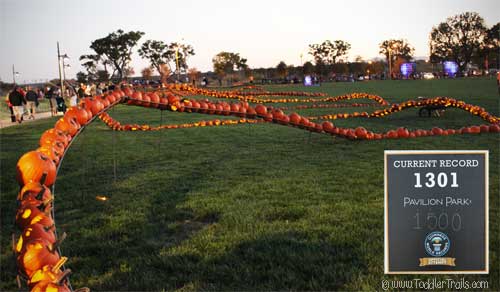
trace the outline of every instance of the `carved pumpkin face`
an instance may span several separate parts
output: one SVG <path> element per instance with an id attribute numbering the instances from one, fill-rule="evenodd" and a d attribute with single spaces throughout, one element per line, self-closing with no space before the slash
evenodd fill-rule
<path id="1" fill-rule="evenodd" d="M 55 228 L 54 225 L 47 227 L 41 224 L 37 223 L 28 226 L 24 229 L 18 240 L 15 248 L 17 253 L 22 253 L 25 249 L 28 244 L 33 241 L 39 239 L 43 239 L 52 244 L 56 243 L 56 237 L 54 232 Z"/>
<path id="2" fill-rule="evenodd" d="M 18 263 L 18 267 L 30 278 L 37 270 L 42 269 L 45 265 L 55 265 L 59 262 L 60 257 L 55 248 L 54 245 L 43 239 L 36 239 L 26 244 L 24 251 L 20 253 L 17 259 Z"/>
<path id="3" fill-rule="evenodd" d="M 39 141 L 39 146 L 43 146 L 46 144 L 51 144 L 55 141 L 59 141 L 59 142 L 63 143 L 64 147 L 66 147 L 69 142 L 68 136 L 65 135 L 62 131 L 52 128 L 53 129 L 46 130 L 42 135 Z"/>
<path id="4" fill-rule="evenodd" d="M 21 205 L 16 214 L 16 223 L 23 231 L 27 226 L 38 223 L 46 227 L 51 227 L 54 223 L 50 215 L 51 205 L 47 205 L 46 207 L 41 209 L 35 206 L 31 205 Z"/>
<path id="5" fill-rule="evenodd" d="M 56 176 L 56 167 L 53 161 L 49 157 L 42 153 L 37 151 L 30 151 L 23 155 L 19 160 L 17 164 L 17 180 L 20 186 L 26 185 L 31 182 L 39 182 L 47 186 L 51 186 L 55 182 Z"/>
<path id="6" fill-rule="evenodd" d="M 28 282 L 28 286 L 32 289 L 36 286 L 41 282 L 52 283 L 57 283 L 64 277 L 65 277 L 68 272 L 61 271 L 61 268 L 67 260 L 67 257 L 63 257 L 54 265 L 47 265 L 36 271 L 32 275 Z M 42 288 L 39 285 L 38 288 Z M 39 290 L 42 291 L 47 291 L 45 290 Z"/>
<path id="7" fill-rule="evenodd" d="M 53 199 L 51 191 L 45 186 L 37 182 L 33 182 L 25 185 L 21 190 L 18 195 L 18 199 L 21 203 L 21 205 L 29 205 L 44 209 Z"/>
<path id="8" fill-rule="evenodd" d="M 58 165 L 60 158 L 61 154 L 56 154 L 56 153 L 53 146 L 49 145 L 44 145 L 44 146 L 37 148 L 36 151 L 37 151 L 44 154 L 50 158 L 55 164 L 56 165 Z"/>
<path id="9" fill-rule="evenodd" d="M 74 120 L 76 119 L 67 119 L 63 117 L 57 121 L 54 128 L 63 132 L 71 136 L 74 136 L 80 128 L 80 125 Z"/>

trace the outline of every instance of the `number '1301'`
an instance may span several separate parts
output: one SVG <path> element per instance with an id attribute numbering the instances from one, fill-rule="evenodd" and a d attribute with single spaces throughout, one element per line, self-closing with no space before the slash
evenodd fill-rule
<path id="1" fill-rule="evenodd" d="M 443 188 L 448 186 L 449 178 L 447 173 L 441 172 L 436 175 L 433 172 L 429 172 L 424 175 L 424 181 L 422 186 L 421 173 L 414 173 L 415 179 L 416 177 L 416 182 L 414 186 L 416 188 L 422 188 L 424 184 L 426 187 L 431 188 L 435 187 L 436 185 Z M 450 172 L 451 179 L 451 183 L 450 187 L 456 188 L 459 187 L 457 180 L 457 172 Z"/>

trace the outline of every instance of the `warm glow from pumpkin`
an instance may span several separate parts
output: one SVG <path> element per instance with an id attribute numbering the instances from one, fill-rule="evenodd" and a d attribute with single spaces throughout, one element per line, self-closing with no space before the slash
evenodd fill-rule
<path id="1" fill-rule="evenodd" d="M 24 219 L 26 219 L 30 217 L 31 213 L 31 209 L 27 209 L 23 212 L 22 217 Z"/>
<path id="2" fill-rule="evenodd" d="M 96 199 L 100 201 L 107 201 L 108 198 L 105 196 L 96 196 Z"/>

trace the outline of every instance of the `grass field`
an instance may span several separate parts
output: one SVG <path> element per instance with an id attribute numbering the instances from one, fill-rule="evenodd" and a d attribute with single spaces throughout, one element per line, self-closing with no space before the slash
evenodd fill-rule
<path id="1" fill-rule="evenodd" d="M 380 290 L 382 279 L 414 279 L 414 276 L 385 276 L 383 272 L 384 197 L 383 182 L 383 151 L 387 149 L 460 150 L 485 149 L 490 151 L 490 276 L 465 276 L 467 280 L 488 279 L 491 291 L 499 291 L 499 225 L 499 134 L 461 135 L 398 140 L 350 141 L 272 124 L 264 124 L 170 130 L 155 132 L 113 132 L 100 121 L 94 121 L 75 141 L 64 159 L 57 181 L 55 206 L 57 229 L 70 235 L 62 247 L 63 254 L 69 257 L 68 265 L 74 272 L 71 281 L 74 287 L 88 286 L 93 290 Z M 495 115 L 500 114 L 500 103 L 494 79 L 469 79 L 465 80 L 380 81 L 324 84 L 320 87 L 268 86 L 269 90 L 317 91 L 337 95 L 353 92 L 366 92 L 380 95 L 392 103 L 420 96 L 449 96 L 482 106 Z M 15 165 L 21 154 L 37 147 L 41 133 L 55 124 L 55 118 L 1 130 L 1 253 L 0 290 L 15 290 L 16 263 L 10 248 L 16 205 Z M 340 125 L 362 126 L 379 131 L 402 126 L 429 129 L 434 126 L 457 128 L 467 125 L 482 124 L 482 120 L 459 110 L 449 109 L 443 118 L 418 118 L 416 110 L 412 109 L 381 119 L 352 119 L 335 122 Z M 121 122 L 159 124 L 162 115 L 156 110 L 120 105 L 109 111 L 110 115 Z M 163 123 L 174 123 L 215 118 L 207 115 L 163 112 Z M 314 115 L 359 110 L 339 108 L 299 110 L 300 114 Z M 98 195 L 109 197 L 107 201 L 95 200 Z M 436 277 L 460 279 L 463 275 Z M 370 112 L 375 108 L 361 108 Z M 435 277 L 418 276 L 422 279 Z"/>

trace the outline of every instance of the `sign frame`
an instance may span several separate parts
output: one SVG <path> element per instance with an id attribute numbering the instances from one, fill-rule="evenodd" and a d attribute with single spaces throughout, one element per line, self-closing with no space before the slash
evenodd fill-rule
<path id="1" fill-rule="evenodd" d="M 489 274 L 489 150 L 385 150 L 384 153 L 384 274 L 394 275 L 403 274 Z M 458 270 L 454 271 L 393 271 L 389 270 L 389 253 L 388 202 L 388 184 L 387 169 L 388 171 L 387 158 L 388 155 L 405 155 L 408 154 L 477 154 L 484 155 L 485 187 L 485 225 L 484 223 L 485 229 L 485 270 L 476 270 L 462 271 Z"/>

